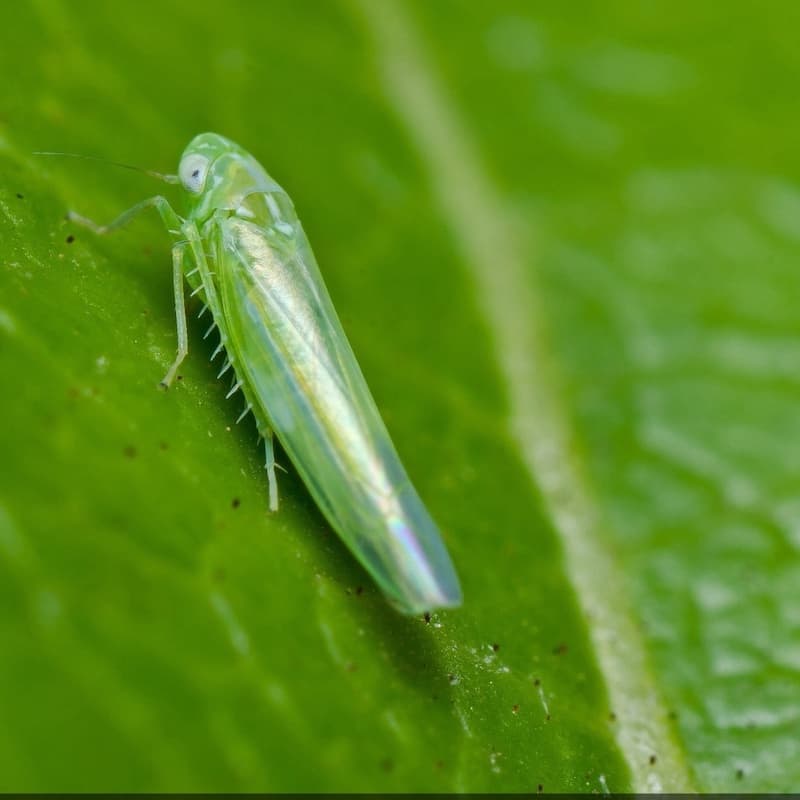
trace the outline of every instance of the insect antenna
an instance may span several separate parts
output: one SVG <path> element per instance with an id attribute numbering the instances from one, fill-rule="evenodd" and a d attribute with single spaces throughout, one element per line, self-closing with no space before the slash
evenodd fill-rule
<path id="1" fill-rule="evenodd" d="M 100 157 L 74 153 L 51 151 L 35 151 L 31 154 L 38 156 L 74 158 L 84 160 L 94 161 L 138 172 L 155 178 L 169 184 L 178 184 L 180 181 L 177 175 L 166 174 L 121 162 L 111 160 Z"/>

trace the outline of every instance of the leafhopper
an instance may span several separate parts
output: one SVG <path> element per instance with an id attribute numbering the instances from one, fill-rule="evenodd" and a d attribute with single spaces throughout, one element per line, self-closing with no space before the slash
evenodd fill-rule
<path id="1" fill-rule="evenodd" d="M 398 456 L 336 314 L 307 239 L 288 195 L 247 151 L 223 136 L 206 132 L 195 137 L 183 152 L 177 176 L 148 173 L 181 187 L 187 214 L 181 217 L 162 195 L 146 199 L 104 227 L 74 213 L 71 218 L 101 235 L 116 230 L 146 208 L 155 207 L 174 240 L 172 253 L 178 353 L 162 382 L 169 387 L 189 349 L 184 286 L 202 298 L 213 319 L 207 335 L 217 328 L 221 340 L 214 356 L 225 355 L 220 377 L 231 370 L 234 380 L 229 396 L 241 390 L 245 400 L 243 416 L 252 411 L 265 442 L 270 509 L 279 508 L 272 437 L 276 436 L 327 520 L 371 575 L 390 602 L 403 613 L 414 614 L 462 603 L 459 581 L 438 529 L 414 488 Z"/>

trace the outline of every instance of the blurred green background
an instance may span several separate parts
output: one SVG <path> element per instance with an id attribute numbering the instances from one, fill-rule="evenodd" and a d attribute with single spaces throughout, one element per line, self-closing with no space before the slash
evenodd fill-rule
<path id="1" fill-rule="evenodd" d="M 677 2 L 493 3 L 362 1 L 119 4 L 40 0 L 3 8 L 0 27 L 0 348 L 0 791 L 790 791 L 800 780 L 800 498 L 798 494 L 800 230 L 799 5 Z M 155 215 L 104 241 L 64 221 L 69 207 L 103 222 L 162 187 L 143 176 L 97 163 L 33 158 L 32 150 L 69 150 L 171 172 L 188 139 L 204 129 L 224 133 L 248 148 L 292 195 L 346 329 L 407 469 L 441 527 L 463 580 L 464 609 L 407 620 L 392 611 L 322 519 L 292 468 L 280 476 L 282 510 L 270 516 L 255 427 L 226 401 L 198 321 L 190 324 L 190 354 L 174 391 L 155 389 L 176 349 L 168 237 Z"/>

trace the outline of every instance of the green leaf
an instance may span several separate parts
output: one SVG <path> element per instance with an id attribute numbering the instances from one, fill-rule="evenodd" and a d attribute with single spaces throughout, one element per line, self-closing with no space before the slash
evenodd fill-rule
<path id="1" fill-rule="evenodd" d="M 795 308 L 800 289 L 796 9 L 780 2 L 756 20 L 750 7 L 676 5 L 411 2 L 63 4 L 42 0 L 20 6 L 4 20 L 0 122 L 0 371 L 5 380 L 0 433 L 0 791 L 788 791 L 800 778 L 794 751 L 800 706 L 800 505 L 797 490 L 799 328 Z M 282 508 L 269 515 L 262 452 L 207 361 L 216 343 L 202 338 L 206 320 L 190 321 L 190 353 L 174 390 L 156 389 L 176 347 L 168 235 L 155 217 L 102 240 L 64 220 L 69 208 L 103 222 L 163 187 L 140 175 L 93 162 L 36 158 L 32 150 L 72 151 L 171 173 L 190 137 L 214 129 L 247 147 L 292 195 L 347 332 L 408 471 L 442 529 L 464 585 L 464 608 L 409 620 L 393 612 L 317 511 L 290 464 L 279 476 Z"/>

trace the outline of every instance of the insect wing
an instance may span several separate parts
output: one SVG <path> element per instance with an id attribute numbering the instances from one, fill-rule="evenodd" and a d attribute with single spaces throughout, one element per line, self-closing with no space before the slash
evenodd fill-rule
<path id="1" fill-rule="evenodd" d="M 299 221 L 263 226 L 235 216 L 217 221 L 217 275 L 231 351 L 238 353 L 238 370 L 249 385 L 250 392 L 327 519 L 396 606 L 409 614 L 460 603 L 461 595 L 455 571 L 437 529 L 408 478 L 391 441 L 336 314 Z"/>

